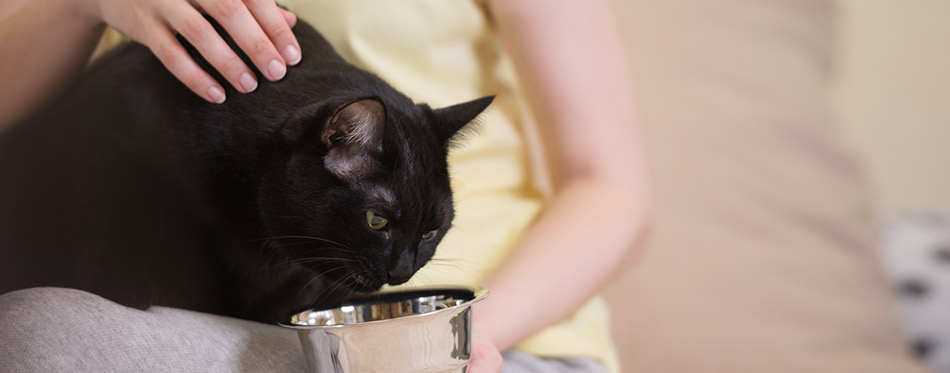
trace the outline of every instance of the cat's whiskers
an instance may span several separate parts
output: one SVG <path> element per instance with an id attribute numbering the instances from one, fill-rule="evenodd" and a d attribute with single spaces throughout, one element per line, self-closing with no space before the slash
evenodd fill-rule
<path id="1" fill-rule="evenodd" d="M 460 258 L 430 258 L 429 263 L 447 264 L 454 263 L 459 263 L 472 266 L 477 266 L 474 262 Z"/>
<path id="2" fill-rule="evenodd" d="M 488 244 L 488 242 L 481 236 L 470 232 L 456 225 L 452 225 L 450 229 L 453 231 L 464 234 L 469 237 L 469 239 L 473 240 L 478 243 Z"/>
<path id="3" fill-rule="evenodd" d="M 424 280 L 428 283 L 429 286 L 436 286 L 436 284 L 434 280 L 433 282 L 429 276 L 424 274 L 423 276 Z"/>
<path id="4" fill-rule="evenodd" d="M 345 284 L 347 281 L 354 280 L 354 284 L 355 282 L 357 274 L 351 272 L 344 277 L 339 280 L 334 282 L 333 285 L 327 287 L 316 296 L 314 298 L 309 307 L 312 308 L 325 296 L 329 296 L 335 291 Z"/>
<path id="5" fill-rule="evenodd" d="M 262 214 L 262 216 L 270 218 L 287 219 L 302 219 L 305 217 L 303 216 L 288 216 L 274 215 Z"/>
<path id="6" fill-rule="evenodd" d="M 338 242 L 331 240 L 323 238 L 310 236 L 298 235 L 286 235 L 284 236 L 275 236 L 253 240 L 256 241 L 262 241 L 266 243 L 284 239 L 299 239 L 320 241 L 328 243 L 344 248 L 348 249 L 353 250 L 353 248 Z"/>
<path id="7" fill-rule="evenodd" d="M 426 265 L 426 267 L 442 267 L 452 269 L 457 269 L 469 271 L 477 270 L 479 266 L 473 262 L 457 258 L 432 258 Z"/>
<path id="8" fill-rule="evenodd" d="M 272 245 L 285 248 L 304 245 L 311 245 L 317 243 L 329 243 L 334 246 L 320 246 L 312 248 L 305 248 L 305 252 L 313 252 L 315 255 L 304 258 L 293 259 L 289 261 L 271 265 L 274 261 L 275 257 L 282 253 L 283 250 L 277 250 L 276 247 L 271 247 L 268 257 L 264 262 L 267 265 L 261 270 L 266 270 L 292 264 L 297 260 L 310 260 L 310 258 L 321 257 L 321 255 L 329 254 L 334 252 L 351 253 L 357 252 L 349 247 L 338 242 L 317 237 L 307 236 L 275 236 L 254 241 L 262 241 L 261 245 L 260 254 L 263 255 L 265 250 Z M 289 243 L 278 243 L 279 240 L 287 240 L 289 239 L 297 239 L 304 240 L 303 242 Z M 286 259 L 286 252 L 279 256 Z M 345 260 L 343 258 L 337 258 L 339 263 Z"/>
<path id="9" fill-rule="evenodd" d="M 283 267 L 296 264 L 315 263 L 347 263 L 356 262 L 356 260 L 346 258 L 326 257 L 309 257 L 305 258 L 296 259 L 263 267 L 260 271 L 271 270 L 279 267 Z"/>
<path id="10" fill-rule="evenodd" d="M 361 253 L 349 249 L 337 247 L 329 246 L 314 246 L 312 247 L 306 247 L 301 250 L 306 255 L 313 255 L 318 256 L 331 254 L 334 255 L 342 254 L 357 255 Z"/>
<path id="11" fill-rule="evenodd" d="M 338 288 L 342 287 L 347 289 L 347 295 L 342 298 L 344 299 L 349 298 L 354 292 L 355 287 L 358 283 L 357 277 L 360 275 L 352 273 L 340 281 Z"/>
<path id="12" fill-rule="evenodd" d="M 473 268 L 466 268 L 439 263 L 430 263 L 425 266 L 430 270 L 435 271 L 440 273 L 454 276 L 458 276 L 458 272 L 461 271 L 468 275 L 473 275 L 478 272 Z"/>
<path id="13" fill-rule="evenodd" d="M 312 279 L 302 286 L 300 290 L 295 295 L 291 302 L 294 302 L 314 281 L 321 277 L 325 277 L 325 275 L 329 274 L 335 271 L 346 269 L 345 267 L 341 266 L 342 267 L 332 268 L 331 269 L 321 273 L 315 273 Z M 319 294 L 322 294 L 328 288 L 324 286 L 324 290 Z"/>
<path id="14" fill-rule="evenodd" d="M 321 241 L 309 240 L 311 241 L 304 241 L 292 243 L 281 243 L 279 247 L 290 247 L 308 245 L 322 244 L 325 242 Z M 353 252 L 354 250 L 345 247 L 333 246 L 319 246 L 314 249 L 327 250 L 336 250 L 348 252 Z"/>
<path id="15" fill-rule="evenodd" d="M 315 281 L 320 277 L 320 274 L 315 273 L 310 281 L 309 281 L 300 288 L 291 301 L 292 304 L 299 297 L 301 293 Z"/>
<path id="16" fill-rule="evenodd" d="M 427 286 L 433 286 L 434 282 L 430 280 L 425 273 L 419 272 L 408 281 L 405 285 L 410 287 Z"/>

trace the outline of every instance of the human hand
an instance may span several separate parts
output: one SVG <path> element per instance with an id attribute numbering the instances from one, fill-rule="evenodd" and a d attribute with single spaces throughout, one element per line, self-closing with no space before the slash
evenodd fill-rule
<path id="1" fill-rule="evenodd" d="M 501 371 L 503 360 L 499 351 L 489 339 L 477 330 L 473 330 L 472 341 L 472 350 L 467 371 L 469 373 L 496 373 Z"/>
<path id="2" fill-rule="evenodd" d="M 192 91 L 210 102 L 221 103 L 225 101 L 225 90 L 192 59 L 175 37 L 179 33 L 239 92 L 246 93 L 254 91 L 258 84 L 254 73 L 216 32 L 202 14 L 207 13 L 223 27 L 267 79 L 274 81 L 282 79 L 286 73 L 287 65 L 296 65 L 301 59 L 300 46 L 290 28 L 296 23 L 296 17 L 291 13 L 279 8 L 273 0 L 85 0 L 90 15 L 118 30 L 133 40 L 147 46 L 171 73 Z"/>

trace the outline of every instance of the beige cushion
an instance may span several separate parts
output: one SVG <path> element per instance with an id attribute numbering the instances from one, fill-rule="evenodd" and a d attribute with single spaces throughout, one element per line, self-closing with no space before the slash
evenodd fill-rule
<path id="1" fill-rule="evenodd" d="M 892 303 L 874 252 L 872 213 L 860 168 L 837 141 L 826 92 L 834 71 L 834 4 L 817 0 L 615 1 L 627 41 L 636 75 L 638 97 L 657 196 L 657 223 L 641 264 L 606 291 L 625 372 L 916 372 L 919 368 L 913 364 L 899 335 Z"/>

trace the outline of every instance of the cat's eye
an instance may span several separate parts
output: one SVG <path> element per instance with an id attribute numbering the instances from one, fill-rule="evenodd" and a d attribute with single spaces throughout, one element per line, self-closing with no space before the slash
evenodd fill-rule
<path id="1" fill-rule="evenodd" d="M 429 239 L 436 235 L 436 230 L 432 230 L 422 235 L 422 239 Z"/>
<path id="2" fill-rule="evenodd" d="M 375 230 L 380 230 L 386 227 L 388 223 L 388 219 L 381 216 L 372 211 L 367 211 L 366 216 L 368 225 Z"/>

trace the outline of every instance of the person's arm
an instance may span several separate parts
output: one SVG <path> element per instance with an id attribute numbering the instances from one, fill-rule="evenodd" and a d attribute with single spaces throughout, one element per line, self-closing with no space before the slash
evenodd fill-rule
<path id="1" fill-rule="evenodd" d="M 297 21 L 293 15 L 281 9 L 271 0 L 11 0 L 0 11 L 0 81 L 5 82 L 0 94 L 0 131 L 62 88 L 84 68 L 106 24 L 110 25 L 132 39 L 149 47 L 168 69 L 195 93 L 211 102 L 224 102 L 224 88 L 194 62 L 175 38 L 175 34 L 182 34 L 239 92 L 248 93 L 258 86 L 254 75 L 211 27 L 202 14 L 207 13 L 221 24 L 267 79 L 276 81 L 284 76 L 287 64 L 296 64 L 301 58 L 300 47 L 289 28 Z"/>
<path id="2" fill-rule="evenodd" d="M 104 25 L 86 17 L 78 16 L 79 1 L 43 0 L 13 0 L 13 4 L 7 3 L 6 14 L 0 25 L 0 81 L 5 82 L 0 90 L 0 131 L 30 110 L 41 101 L 58 90 L 73 77 L 83 70 L 104 29 Z"/>
<path id="3" fill-rule="evenodd" d="M 650 193 L 635 117 L 632 88 L 619 37 L 607 1 L 495 0 L 491 5 L 498 29 L 512 58 L 529 104 L 544 137 L 555 182 L 555 194 L 543 213 L 526 233 L 510 257 L 482 283 L 491 293 L 474 311 L 476 332 L 502 350 L 569 315 L 582 305 L 637 255 L 636 247 L 647 231 L 650 217 Z M 479 359 L 477 346 L 474 359 Z"/>

